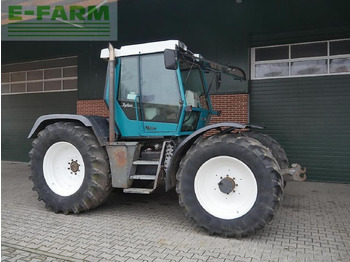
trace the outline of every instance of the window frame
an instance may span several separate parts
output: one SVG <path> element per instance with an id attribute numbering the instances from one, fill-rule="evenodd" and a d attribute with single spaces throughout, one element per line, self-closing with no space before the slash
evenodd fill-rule
<path id="1" fill-rule="evenodd" d="M 121 93 L 122 91 L 121 87 L 122 77 L 122 72 L 123 60 L 126 59 L 130 59 L 135 58 L 137 63 L 137 74 L 136 72 L 137 78 L 137 91 L 136 95 L 139 96 L 140 96 L 141 91 L 140 90 L 140 56 L 138 55 L 130 55 L 132 56 L 128 56 L 120 57 L 120 69 L 119 76 L 118 91 L 116 96 L 116 100 L 119 102 L 120 101 L 130 100 L 130 103 L 134 103 L 135 102 L 134 100 L 125 98 L 125 100 L 123 100 L 121 99 L 122 95 Z"/>
<path id="2" fill-rule="evenodd" d="M 179 121 L 181 116 L 182 108 L 182 104 L 179 102 L 182 101 L 180 86 L 180 85 L 178 77 L 177 72 L 176 70 L 166 69 L 163 60 L 164 62 L 164 52 L 153 52 L 155 53 L 142 54 L 138 55 L 139 61 L 138 59 L 139 65 L 139 84 L 140 100 L 142 120 L 144 123 L 147 122 L 154 122 L 170 124 L 179 124 Z M 157 56 L 157 55 L 161 56 L 161 64 L 165 71 L 169 71 L 171 73 L 175 76 L 176 87 L 177 93 L 178 103 L 172 104 L 174 105 L 168 104 L 162 104 L 145 102 L 143 93 L 144 93 L 146 85 L 143 82 L 144 75 L 143 68 L 146 68 L 143 64 L 144 62 L 142 58 L 151 57 Z M 149 104 L 159 106 L 164 108 L 167 107 L 177 107 L 178 105 L 178 114 L 176 119 L 171 120 L 167 121 L 163 119 L 161 120 L 152 120 L 146 119 L 146 113 L 145 106 L 151 105 Z M 145 64 L 147 68 L 147 66 L 149 65 Z"/>
<path id="3" fill-rule="evenodd" d="M 140 89 L 140 55 L 132 55 L 128 56 L 123 56 L 118 58 L 119 60 L 119 71 L 117 72 L 118 76 L 118 82 L 116 98 L 116 103 L 118 103 L 123 113 L 128 120 L 137 121 L 135 120 L 142 121 L 141 107 L 141 104 L 139 99 L 137 99 L 136 105 L 137 109 L 134 108 L 135 104 L 135 98 L 134 100 L 125 98 L 125 100 L 122 99 L 123 95 L 121 92 L 122 92 L 122 72 L 123 60 L 126 59 L 131 59 L 135 58 L 137 63 L 137 92 L 134 96 L 140 97 L 141 92 Z M 131 105 L 131 107 L 125 107 L 124 108 L 123 103 Z M 108 71 L 107 69 L 106 80 L 107 82 L 108 75 Z M 136 110 L 137 110 L 137 114 L 136 115 Z M 135 112 L 135 117 L 134 115 Z"/>
<path id="4" fill-rule="evenodd" d="M 333 72 L 335 73 L 330 72 L 330 60 L 335 59 L 350 59 L 350 51 L 349 54 L 335 55 L 330 55 L 330 43 L 335 42 L 345 41 L 349 41 L 350 38 L 346 38 L 344 39 L 329 40 L 321 41 L 305 42 L 289 44 L 278 45 L 274 45 L 258 47 L 251 48 L 251 66 L 250 71 L 252 80 L 278 79 L 285 78 L 308 77 L 328 76 L 337 75 L 346 75 L 350 74 L 350 72 Z M 296 75 L 292 75 L 292 62 L 311 61 L 315 61 L 318 60 L 327 60 L 327 73 L 315 74 Z M 296 58 L 291 58 L 291 47 L 294 45 L 301 45 L 314 44 L 317 43 L 327 43 L 327 55 L 323 56 L 319 56 Z M 274 64 L 277 63 L 288 63 L 288 75 L 286 76 L 255 77 L 256 70 L 255 69 L 256 65 L 265 64 Z M 255 61 L 255 50 L 260 49 L 267 48 L 282 47 L 284 46 L 288 46 L 288 59 L 269 60 L 259 61 Z"/>
<path id="5" fill-rule="evenodd" d="M 50 61 L 61 60 L 75 58 L 77 62 L 76 64 L 50 67 L 39 68 L 35 69 L 21 70 L 16 71 L 2 72 L 2 74 L 9 74 L 9 81 L 7 82 L 2 81 L 1 86 L 9 85 L 9 92 L 1 93 L 1 95 L 6 95 L 29 94 L 37 94 L 57 92 L 78 91 L 78 82 L 76 88 L 72 89 L 64 89 L 64 81 L 71 80 L 78 80 L 78 65 L 77 56 L 70 56 L 68 57 L 63 57 L 51 59 L 36 60 L 20 63 L 15 63 L 3 65 L 4 66 L 15 66 L 13 65 L 44 63 Z M 54 70 L 59 68 L 60 72 L 60 77 L 50 78 L 45 78 L 45 71 L 50 70 Z M 57 82 L 60 81 L 60 89 L 50 90 L 45 90 L 45 84 L 51 82 Z M 28 91 L 28 84 L 32 83 L 42 83 L 41 91 Z M 34 80 L 28 80 L 28 72 L 41 72 L 41 78 Z M 25 80 L 17 81 L 12 81 L 12 75 L 17 73 L 25 73 Z M 17 92 L 12 92 L 12 86 L 17 84 L 25 84 L 25 91 Z M 76 76 L 72 76 L 66 77 L 64 75 L 64 69 L 76 68 Z"/>
<path id="6" fill-rule="evenodd" d="M 179 101 L 179 114 L 176 122 L 156 121 L 146 120 L 144 107 L 145 103 L 142 98 L 143 89 L 142 78 L 142 57 L 158 55 L 162 55 L 162 62 L 164 58 L 164 52 L 155 52 L 151 53 L 133 55 L 123 56 L 119 57 L 121 65 L 120 64 L 119 78 L 118 91 L 116 96 L 116 100 L 119 104 L 122 110 L 126 117 L 130 120 L 136 120 L 146 122 L 158 122 L 163 123 L 178 124 L 180 119 L 182 110 L 182 106 L 180 102 L 182 99 L 179 81 L 178 76 L 176 70 L 172 70 L 166 69 L 166 70 L 173 71 L 176 79 L 177 88 Z M 140 118 L 134 117 L 130 117 L 127 113 L 126 108 L 122 107 L 121 103 L 122 103 L 127 101 L 121 100 L 121 93 L 122 91 L 120 81 L 121 83 L 122 65 L 122 60 L 126 58 L 135 58 L 137 59 L 138 93 L 135 95 L 139 97 L 137 104 L 138 116 Z M 132 103 L 133 107 L 132 107 L 134 111 L 135 109 L 134 105 L 135 101 L 129 100 L 128 99 L 128 103 Z M 163 106 L 167 106 L 165 103 Z M 163 104 L 158 104 L 161 105 Z M 165 69 L 165 65 L 164 68 Z"/>

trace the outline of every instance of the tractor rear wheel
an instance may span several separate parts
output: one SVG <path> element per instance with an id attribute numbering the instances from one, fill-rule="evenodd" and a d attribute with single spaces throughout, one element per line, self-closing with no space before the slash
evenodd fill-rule
<path id="1" fill-rule="evenodd" d="M 269 136 L 268 135 L 252 131 L 248 131 L 240 133 L 242 136 L 249 137 L 255 139 L 261 143 L 264 146 L 269 149 L 272 154 L 277 161 L 279 165 L 280 169 L 284 169 L 289 168 L 289 161 L 286 153 L 282 147 L 276 140 Z M 285 188 L 287 184 L 286 180 L 283 181 L 284 188 Z"/>
<path id="2" fill-rule="evenodd" d="M 235 137 L 229 133 L 225 135 L 216 135 L 202 140 L 191 147 L 181 162 L 177 175 L 177 192 L 179 196 L 179 201 L 189 216 L 195 220 L 197 224 L 205 228 L 211 233 L 227 236 L 241 237 L 254 233 L 265 226 L 274 216 L 278 208 L 283 194 L 282 181 L 278 164 L 269 151 L 254 139 L 243 137 Z"/>
<path id="3" fill-rule="evenodd" d="M 33 190 L 38 192 L 39 199 L 44 201 L 47 208 L 51 209 L 56 212 L 62 212 L 66 214 L 73 212 L 77 213 L 91 209 L 96 207 L 105 201 L 111 191 L 111 180 L 108 161 L 106 152 L 99 144 L 95 136 L 91 130 L 76 123 L 68 122 L 59 122 L 48 126 L 38 134 L 38 138 L 33 143 L 33 148 L 30 153 L 31 162 L 30 163 L 32 174 L 30 178 L 34 184 Z"/>
<path id="4" fill-rule="evenodd" d="M 269 149 L 274 157 L 277 161 L 281 169 L 289 168 L 289 161 L 286 153 L 282 147 L 276 140 L 269 136 L 268 135 L 252 131 L 245 131 L 247 132 L 242 132 L 241 135 L 255 139 L 261 143 L 261 144 Z"/>

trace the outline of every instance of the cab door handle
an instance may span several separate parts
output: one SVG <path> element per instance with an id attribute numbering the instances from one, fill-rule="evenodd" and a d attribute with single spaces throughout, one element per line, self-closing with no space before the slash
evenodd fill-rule
<path id="1" fill-rule="evenodd" d="M 146 125 L 146 129 L 151 130 L 155 130 L 156 128 L 157 127 L 147 126 Z"/>

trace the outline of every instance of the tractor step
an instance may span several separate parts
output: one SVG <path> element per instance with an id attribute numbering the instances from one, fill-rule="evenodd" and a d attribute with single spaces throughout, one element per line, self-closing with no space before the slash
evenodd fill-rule
<path id="1" fill-rule="evenodd" d="M 159 165 L 159 161 L 155 161 L 143 160 L 136 160 L 138 161 L 134 161 L 133 164 L 136 165 Z"/>
<path id="2" fill-rule="evenodd" d="M 131 178 L 129 179 L 140 180 L 155 180 L 156 176 L 154 175 L 133 175 L 129 177 Z"/>
<path id="3" fill-rule="evenodd" d="M 143 154 L 141 159 L 133 161 L 133 174 L 130 175 L 130 180 L 134 180 L 132 184 L 136 187 L 124 188 L 123 191 L 125 193 L 142 194 L 151 194 L 155 190 L 160 179 L 162 175 L 162 168 L 163 168 L 162 164 L 164 161 L 166 146 L 171 141 L 164 141 L 161 152 L 151 153 L 152 152 L 147 152 Z M 158 156 L 158 160 L 153 159 Z"/>
<path id="4" fill-rule="evenodd" d="M 159 160 L 160 158 L 160 156 L 161 152 L 159 151 L 144 151 L 140 153 L 142 154 L 141 155 L 140 159 L 145 160 Z"/>
<path id="5" fill-rule="evenodd" d="M 126 188 L 128 189 L 123 189 L 123 192 L 126 193 L 142 194 L 150 194 L 155 190 L 152 188 Z"/>

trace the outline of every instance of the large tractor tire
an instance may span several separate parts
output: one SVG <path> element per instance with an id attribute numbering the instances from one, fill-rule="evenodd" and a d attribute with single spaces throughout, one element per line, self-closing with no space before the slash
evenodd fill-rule
<path id="1" fill-rule="evenodd" d="M 248 131 L 240 133 L 242 136 L 249 137 L 255 139 L 261 143 L 264 146 L 269 149 L 272 154 L 277 161 L 279 165 L 280 169 L 284 169 L 289 168 L 289 161 L 286 153 L 282 147 L 276 140 L 269 136 L 268 135 L 252 131 Z M 287 184 L 287 180 L 284 180 L 283 183 L 284 188 L 285 188 Z"/>
<path id="2" fill-rule="evenodd" d="M 105 201 L 112 189 L 107 155 L 105 151 L 99 144 L 95 136 L 91 130 L 76 123 L 68 122 L 59 122 L 48 126 L 38 134 L 38 138 L 33 143 L 33 148 L 30 153 L 31 162 L 30 163 L 32 174 L 30 178 L 34 184 L 33 190 L 38 192 L 38 200 L 43 200 L 48 208 L 55 212 L 72 213 L 77 213 L 91 209 L 96 207 Z"/>
<path id="3" fill-rule="evenodd" d="M 286 153 L 282 147 L 276 140 L 269 136 L 268 135 L 252 131 L 248 131 L 246 132 L 242 132 L 241 135 L 247 137 L 249 137 L 255 139 L 261 143 L 261 144 L 269 149 L 274 157 L 277 161 L 281 169 L 289 168 L 289 161 Z"/>
<path id="4" fill-rule="evenodd" d="M 181 162 L 177 175 L 177 192 L 179 196 L 179 201 L 189 216 L 212 234 L 218 234 L 224 236 L 240 237 L 252 234 L 266 225 L 274 216 L 278 208 L 283 194 L 282 179 L 278 164 L 269 151 L 254 139 L 243 137 L 236 137 L 230 134 L 216 135 L 202 140 L 191 147 Z"/>

